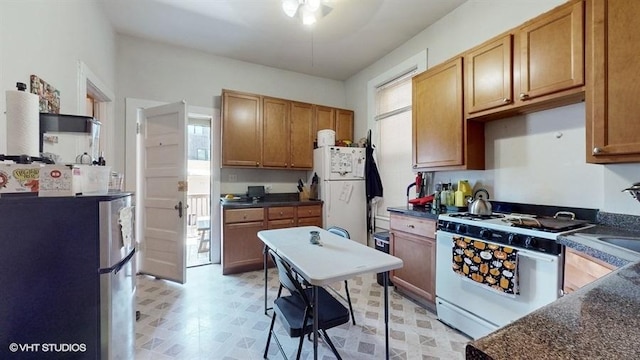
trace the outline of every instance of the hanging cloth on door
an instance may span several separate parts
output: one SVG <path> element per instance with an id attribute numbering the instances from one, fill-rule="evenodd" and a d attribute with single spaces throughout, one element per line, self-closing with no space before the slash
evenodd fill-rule
<path id="1" fill-rule="evenodd" d="M 368 132 L 366 147 L 365 168 L 365 181 L 367 204 L 367 228 L 370 233 L 374 233 L 375 229 L 372 207 L 372 203 L 375 197 L 383 197 L 383 186 L 374 157 L 374 146 L 371 140 L 371 129 Z"/>
<path id="2" fill-rule="evenodd" d="M 518 250 L 510 247 L 485 242 L 475 239 L 453 236 L 452 270 L 465 279 L 473 280 L 474 283 L 491 289 L 501 294 L 514 296 L 519 294 L 518 269 Z"/>

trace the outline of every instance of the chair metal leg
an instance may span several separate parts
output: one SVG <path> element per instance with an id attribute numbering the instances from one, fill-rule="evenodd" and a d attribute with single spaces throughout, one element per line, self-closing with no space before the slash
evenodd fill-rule
<path id="1" fill-rule="evenodd" d="M 342 359 L 336 348 L 331 340 L 328 335 L 326 331 L 327 330 L 322 329 L 323 337 L 326 343 L 329 345 L 337 359 L 338 360 L 342 360 Z"/>
<path id="2" fill-rule="evenodd" d="M 273 332 L 274 325 L 275 323 L 276 313 L 274 312 L 273 314 L 268 337 L 265 349 L 263 356 L 263 358 L 267 358 L 268 351 L 271 339 Z"/>
<path id="3" fill-rule="evenodd" d="M 353 310 L 349 292 L 348 287 L 347 280 L 344 281 L 344 282 L 347 299 L 348 304 L 351 315 L 353 325 L 356 325 L 355 318 Z"/>

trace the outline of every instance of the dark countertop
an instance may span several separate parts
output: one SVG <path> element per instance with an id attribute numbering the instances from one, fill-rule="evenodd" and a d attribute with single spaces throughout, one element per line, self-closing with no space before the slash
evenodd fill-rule
<path id="1" fill-rule="evenodd" d="M 387 211 L 415 217 L 426 218 L 430 219 L 437 220 L 439 214 L 434 214 L 428 211 L 424 207 L 409 205 L 398 207 L 387 207 Z"/>
<path id="2" fill-rule="evenodd" d="M 608 226 L 597 225 L 591 228 L 579 231 L 573 234 L 559 236 L 557 240 L 560 244 L 601 260 L 614 266 L 621 267 L 638 260 L 639 254 L 633 251 L 608 244 L 598 240 L 597 237 L 601 236 L 631 238 L 640 238 L 640 231 L 634 231 L 626 229 Z"/>
<path id="3" fill-rule="evenodd" d="M 534 359 L 539 360 L 552 359 L 640 359 L 640 346 L 638 346 L 638 331 L 640 324 L 640 263 L 634 263 L 617 270 L 606 276 L 486 336 L 467 345 L 467 359 Z"/>
<path id="4" fill-rule="evenodd" d="M 254 201 L 250 198 L 243 197 L 238 201 L 225 201 L 222 197 L 220 201 L 222 208 L 261 208 L 279 206 L 298 206 L 322 204 L 322 200 L 310 200 L 300 201 L 298 193 L 277 193 L 275 194 L 268 194 L 262 199 L 258 201 Z"/>
<path id="5" fill-rule="evenodd" d="M 584 287 L 482 338 L 467 344 L 467 359 L 490 359 L 497 360 L 506 359 L 625 359 L 640 358 L 640 346 L 638 346 L 638 331 L 640 324 L 640 280 L 640 253 L 635 252 L 605 243 L 596 239 L 600 236 L 623 237 L 640 237 L 640 233 L 635 226 L 624 227 L 619 223 L 607 223 L 583 230 L 573 235 L 560 236 L 557 242 L 600 259 L 614 265 L 622 267 Z M 635 218 L 623 218 L 625 224 L 637 224 Z"/>

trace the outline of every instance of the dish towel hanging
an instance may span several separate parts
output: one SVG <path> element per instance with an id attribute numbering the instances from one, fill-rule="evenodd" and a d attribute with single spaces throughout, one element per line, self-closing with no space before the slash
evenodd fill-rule
<path id="1" fill-rule="evenodd" d="M 452 267 L 454 272 L 465 278 L 487 287 L 502 294 L 509 295 L 519 295 L 518 278 L 518 250 L 510 247 L 498 245 L 464 237 L 457 237 L 453 236 L 453 242 Z"/>

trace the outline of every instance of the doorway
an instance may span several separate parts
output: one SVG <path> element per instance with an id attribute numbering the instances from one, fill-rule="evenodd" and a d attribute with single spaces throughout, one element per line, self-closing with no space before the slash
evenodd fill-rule
<path id="1" fill-rule="evenodd" d="M 212 118 L 208 116 L 190 113 L 187 120 L 187 157 L 188 161 L 187 170 L 188 187 L 187 194 L 187 210 L 188 216 L 187 220 L 186 259 L 186 268 L 212 263 L 211 244 L 212 239 L 211 232 L 211 157 L 212 133 L 211 128 Z"/>
<path id="2" fill-rule="evenodd" d="M 220 115 L 218 109 L 193 106 L 187 106 L 187 126 L 193 124 L 192 132 L 209 132 L 207 147 L 195 146 L 194 161 L 201 162 L 197 167 L 188 165 L 193 162 L 188 159 L 187 171 L 192 174 L 192 169 L 201 169 L 209 165 L 208 186 L 208 196 L 205 190 L 201 190 L 204 185 L 196 185 L 200 180 L 189 179 L 187 195 L 191 195 L 195 198 L 202 195 L 209 200 L 198 199 L 195 204 L 190 205 L 184 210 L 187 217 L 187 232 L 192 230 L 194 240 L 195 250 L 209 247 L 209 252 L 204 251 L 198 254 L 197 259 L 201 264 L 208 263 L 219 264 L 221 259 L 220 224 L 220 206 L 211 206 L 214 198 L 213 205 L 217 205 L 220 194 L 220 162 L 219 145 L 215 143 L 215 139 L 220 139 Z M 143 119 L 143 110 L 167 104 L 163 102 L 131 98 L 125 98 L 125 154 L 138 154 L 125 156 L 125 186 L 128 191 L 136 191 L 138 180 L 144 178 L 141 173 L 140 158 L 142 141 L 139 136 L 140 124 Z M 136 222 L 136 238 L 143 242 L 144 237 L 141 222 Z M 191 244 L 186 237 L 184 243 L 185 267 L 192 266 L 187 260 L 187 247 Z M 140 244 L 137 258 L 140 262 L 145 250 L 145 244 Z M 139 201 L 136 207 L 137 212 L 144 207 Z M 209 161 L 198 160 L 204 156 L 208 156 Z M 209 228 L 206 224 L 207 210 L 209 218 Z M 136 196 L 136 201 L 140 200 L 139 192 Z M 141 214 L 136 213 L 137 218 L 141 218 Z M 202 248 L 200 240 L 204 237 Z M 189 218 L 190 213 L 196 215 Z M 198 213 L 201 221 L 198 222 Z"/>

